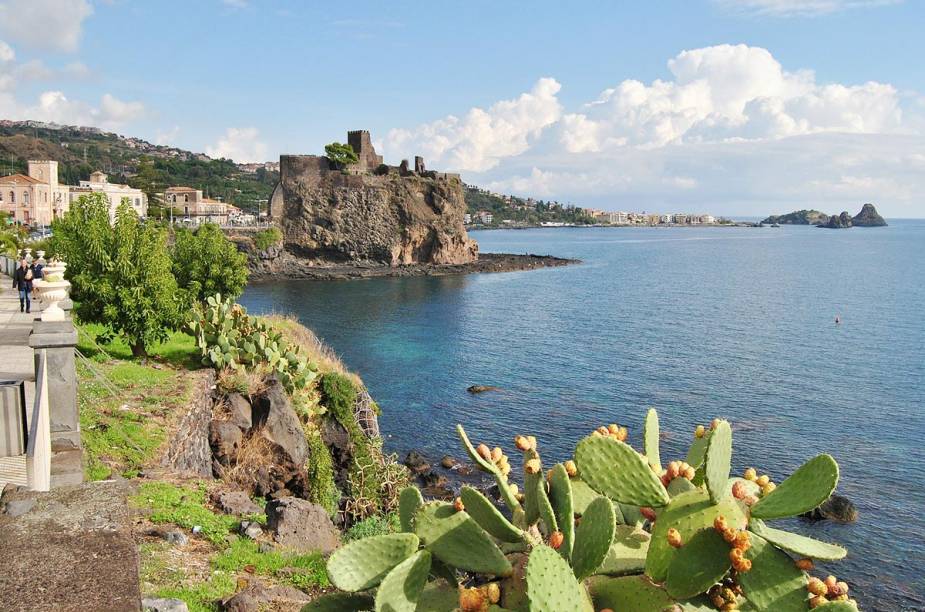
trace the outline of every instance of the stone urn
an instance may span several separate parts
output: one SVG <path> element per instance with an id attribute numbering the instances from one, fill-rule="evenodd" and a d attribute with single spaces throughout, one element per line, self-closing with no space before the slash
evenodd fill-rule
<path id="1" fill-rule="evenodd" d="M 45 251 L 43 250 L 37 250 L 36 253 L 36 257 L 39 261 L 40 260 L 44 259 Z"/>
<path id="2" fill-rule="evenodd" d="M 60 307 L 59 303 L 68 298 L 71 286 L 70 282 L 64 279 L 64 273 L 66 266 L 65 262 L 53 261 L 43 269 L 43 278 L 33 282 L 33 287 L 39 293 L 38 298 L 45 306 L 41 315 L 41 321 L 62 321 L 66 319 L 66 312 Z"/>

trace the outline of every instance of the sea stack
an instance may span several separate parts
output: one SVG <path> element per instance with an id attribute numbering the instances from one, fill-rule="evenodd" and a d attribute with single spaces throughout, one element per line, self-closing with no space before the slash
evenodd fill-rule
<path id="1" fill-rule="evenodd" d="M 847 211 L 843 211 L 840 215 L 834 215 L 830 217 L 827 223 L 816 225 L 819 227 L 833 229 L 843 229 L 852 227 L 852 218 Z"/>
<path id="2" fill-rule="evenodd" d="M 870 203 L 865 203 L 859 213 L 852 218 L 852 224 L 857 227 L 876 227 L 887 226 L 887 224 L 883 217 L 879 215 L 874 205 Z"/>
<path id="3" fill-rule="evenodd" d="M 459 175 L 426 170 L 423 159 L 417 158 L 412 172 L 406 160 L 398 166 L 386 165 L 376 153 L 368 131 L 350 131 L 347 141 L 359 160 L 345 166 L 332 163 L 327 157 L 310 155 L 281 155 L 280 160 L 280 180 L 269 201 L 269 215 L 282 231 L 284 248 L 289 252 L 319 265 L 334 263 L 354 263 L 396 267 L 411 264 L 465 264 L 478 260 L 478 244 L 467 236 L 463 223 L 466 208 L 463 185 Z"/>

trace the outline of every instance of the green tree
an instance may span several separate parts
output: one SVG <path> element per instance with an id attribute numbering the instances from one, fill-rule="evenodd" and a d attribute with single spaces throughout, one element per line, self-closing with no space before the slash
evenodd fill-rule
<path id="1" fill-rule="evenodd" d="M 358 158 L 352 147 L 347 144 L 334 142 L 325 146 L 325 153 L 327 158 L 336 166 L 341 168 L 352 163 L 356 163 Z"/>
<path id="2" fill-rule="evenodd" d="M 191 302 L 202 302 L 209 296 L 219 293 L 224 297 L 235 298 L 241 294 L 247 282 L 247 256 L 237 251 L 236 245 L 228 239 L 216 224 L 206 223 L 194 231 L 182 228 L 177 230 L 172 250 L 173 272 L 179 287 L 186 291 Z"/>
<path id="3" fill-rule="evenodd" d="M 70 211 L 53 223 L 53 245 L 68 264 L 66 275 L 71 282 L 76 312 L 83 321 L 102 323 L 110 335 L 120 334 L 125 338 L 135 356 L 145 356 L 150 345 L 167 340 L 169 331 L 182 324 L 177 284 L 171 270 L 171 263 L 167 248 L 166 230 L 152 223 L 142 223 L 125 198 L 118 207 L 114 224 L 110 225 L 108 197 L 101 193 L 91 193 L 80 197 L 71 207 Z"/>

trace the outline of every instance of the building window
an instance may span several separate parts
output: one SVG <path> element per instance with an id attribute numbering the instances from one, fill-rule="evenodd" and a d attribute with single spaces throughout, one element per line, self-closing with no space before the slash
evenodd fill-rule
<path id="1" fill-rule="evenodd" d="M 138 207 L 140 206 L 140 198 L 135 198 L 135 206 Z"/>
<path id="2" fill-rule="evenodd" d="M 29 201 L 29 194 L 26 190 L 23 193 L 23 206 L 28 205 Z"/>
<path id="3" fill-rule="evenodd" d="M 15 203 L 15 193 L 12 191 L 9 192 L 10 197 L 10 201 L 11 203 Z"/>

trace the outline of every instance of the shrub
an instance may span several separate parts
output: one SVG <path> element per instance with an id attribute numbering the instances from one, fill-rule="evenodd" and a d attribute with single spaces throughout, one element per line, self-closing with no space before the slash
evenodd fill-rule
<path id="1" fill-rule="evenodd" d="M 167 248 L 165 230 L 149 223 L 142 224 L 125 197 L 118 208 L 114 225 L 110 225 L 108 197 L 100 192 L 80 196 L 63 217 L 54 221 L 52 243 L 55 249 L 68 263 L 66 274 L 71 283 L 76 312 L 83 321 L 102 323 L 110 336 L 121 333 L 131 347 L 134 356 L 145 356 L 149 347 L 168 338 L 169 331 L 180 326 L 180 302 Z"/>
<path id="2" fill-rule="evenodd" d="M 356 153 L 350 145 L 337 142 L 333 142 L 325 146 L 325 155 L 334 166 L 338 168 L 342 168 L 350 164 L 358 162 L 358 157 Z"/>
<path id="3" fill-rule="evenodd" d="M 264 230 L 261 230 L 255 233 L 253 239 L 253 243 L 258 251 L 265 251 L 270 247 L 279 244 L 282 240 L 283 236 L 279 229 L 275 227 L 271 227 Z"/>
<path id="4" fill-rule="evenodd" d="M 179 287 L 187 292 L 192 303 L 203 302 L 207 297 L 218 293 L 231 298 L 236 298 L 243 290 L 247 281 L 247 256 L 238 251 L 235 245 L 228 239 L 216 224 L 206 223 L 194 231 L 183 228 L 177 229 L 171 254 L 173 263 L 172 270 Z"/>
<path id="5" fill-rule="evenodd" d="M 344 535 L 346 541 L 353 541 L 376 536 L 399 532 L 400 528 L 399 522 L 397 514 L 393 512 L 386 515 L 375 515 L 362 520 L 356 523 L 347 530 Z"/>

